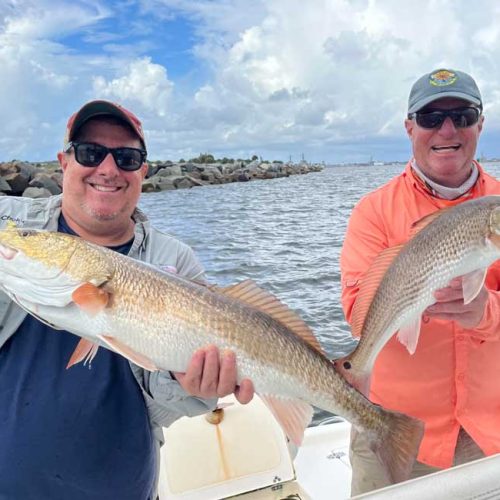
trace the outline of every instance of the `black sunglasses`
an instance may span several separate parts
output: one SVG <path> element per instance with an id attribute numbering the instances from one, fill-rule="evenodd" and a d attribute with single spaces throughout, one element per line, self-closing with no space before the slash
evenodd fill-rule
<path id="1" fill-rule="evenodd" d="M 75 153 L 75 158 L 77 162 L 86 167 L 96 167 L 101 164 L 108 154 L 111 153 L 118 168 L 125 171 L 134 171 L 139 170 L 146 159 L 147 152 L 143 149 L 128 147 L 109 148 L 100 144 L 92 143 L 69 142 L 65 152 L 67 154 L 72 147 Z"/>
<path id="2" fill-rule="evenodd" d="M 428 129 L 432 129 L 441 127 L 447 117 L 451 119 L 455 127 L 460 128 L 467 128 L 477 123 L 481 112 L 478 108 L 472 107 L 465 107 L 446 110 L 442 109 L 438 109 L 415 112 L 408 115 L 409 120 L 415 118 L 418 125 L 423 128 Z"/>

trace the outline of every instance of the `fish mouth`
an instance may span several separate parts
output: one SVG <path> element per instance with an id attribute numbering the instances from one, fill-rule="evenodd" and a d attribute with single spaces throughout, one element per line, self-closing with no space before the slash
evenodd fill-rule
<path id="1" fill-rule="evenodd" d="M 439 153 L 444 152 L 442 153 L 453 152 L 457 151 L 461 148 L 461 144 L 449 144 L 451 145 L 437 146 L 432 146 L 431 149 L 435 152 Z"/>
<path id="2" fill-rule="evenodd" d="M 10 247 L 9 247 L 2 243 L 0 243 L 0 258 L 2 258 L 5 260 L 11 260 L 17 255 L 18 251 Z"/>

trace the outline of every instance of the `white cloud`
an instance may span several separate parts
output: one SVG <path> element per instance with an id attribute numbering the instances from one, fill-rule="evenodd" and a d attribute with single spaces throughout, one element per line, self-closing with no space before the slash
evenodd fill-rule
<path id="1" fill-rule="evenodd" d="M 38 1 L 30 0 L 20 0 L 15 3 L 14 15 L 6 13 L 4 34 L 26 39 L 38 39 L 55 36 L 60 37 L 86 26 L 92 25 L 97 22 L 110 16 L 111 12 L 102 2 L 93 1 L 83 2 L 68 2 L 61 0 L 54 1 L 42 0 Z M 23 15 L 18 15 L 19 11 Z"/>
<path id="2" fill-rule="evenodd" d="M 152 63 L 150 58 L 146 57 L 130 62 L 125 68 L 122 75 L 107 81 L 103 76 L 95 76 L 93 84 L 93 92 L 95 96 L 130 104 L 139 104 L 142 110 L 162 117 L 166 114 L 173 87 L 173 83 L 168 79 L 166 69 L 162 66 Z"/>
<path id="3" fill-rule="evenodd" d="M 210 150 L 216 154 L 245 156 L 245 152 L 260 152 L 263 156 L 287 158 L 289 153 L 304 152 L 313 159 L 369 159 L 368 144 L 398 145 L 397 152 L 404 151 L 407 143 L 402 124 L 410 86 L 419 75 L 444 65 L 473 73 L 482 91 L 488 112 L 485 130 L 500 129 L 500 70 L 496 60 L 500 42 L 500 28 L 496 25 L 500 8 L 493 1 L 478 6 L 465 0 L 431 0 L 413 3 L 388 0 L 151 0 L 119 2 L 55 0 L 21 0 L 0 5 L 0 96 L 0 111 L 4 119 L 0 126 L 0 159 L 23 156 L 29 159 L 45 159 L 55 154 L 67 117 L 87 99 L 102 97 L 122 102 L 142 117 L 148 137 L 148 146 L 154 157 L 175 158 Z M 146 30 L 147 38 L 133 35 L 148 23 L 148 15 L 159 21 L 183 17 L 193 25 L 191 53 L 207 78 L 195 85 L 189 81 L 189 71 L 178 77 L 166 57 L 158 62 L 158 45 L 168 38 L 162 31 Z M 105 30 L 105 22 L 127 12 L 131 22 L 120 31 Z M 78 35 L 87 45 L 76 47 L 66 40 Z"/>
<path id="4" fill-rule="evenodd" d="M 193 115 L 204 116 L 198 125 L 212 121 L 220 134 L 214 137 L 214 147 L 250 148 L 257 144 L 278 146 L 282 152 L 297 145 L 303 150 L 323 141 L 323 151 L 330 153 L 341 142 L 360 142 L 359 147 L 352 146 L 354 156 L 367 140 L 399 139 L 406 142 L 402 124 L 410 85 L 421 74 L 443 65 L 472 72 L 481 86 L 486 100 L 497 99 L 494 87 L 499 79 L 492 46 L 485 48 L 484 41 L 498 44 L 497 7 L 491 3 L 479 14 L 476 7 L 465 1 L 440 0 L 410 4 L 394 0 L 357 2 L 331 1 L 268 0 L 246 3 L 247 10 L 255 8 L 261 17 L 251 25 L 238 25 L 239 32 L 230 33 L 230 25 L 223 20 L 236 18 L 242 2 L 230 1 L 188 3 L 168 0 L 161 3 L 188 11 L 209 33 L 196 46 L 195 51 L 214 67 L 213 80 L 199 90 L 195 97 Z M 236 129 L 231 120 L 232 116 L 239 116 L 240 122 Z M 221 37 L 214 36 L 215 27 L 220 27 Z M 483 73 L 490 73 L 487 83 L 483 78 Z M 500 111 L 500 102 L 491 107 Z M 229 45 L 220 41 L 234 40 Z"/>

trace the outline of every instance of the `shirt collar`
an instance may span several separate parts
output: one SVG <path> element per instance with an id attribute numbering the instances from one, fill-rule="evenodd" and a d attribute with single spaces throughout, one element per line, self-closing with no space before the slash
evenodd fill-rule
<path id="1" fill-rule="evenodd" d="M 468 193 L 475 184 L 479 175 L 478 167 L 473 162 L 471 166 L 471 173 L 468 179 L 460 186 L 453 188 L 441 185 L 430 179 L 424 174 L 413 158 L 411 166 L 415 173 L 424 183 L 434 196 L 448 200 L 454 200 Z"/>

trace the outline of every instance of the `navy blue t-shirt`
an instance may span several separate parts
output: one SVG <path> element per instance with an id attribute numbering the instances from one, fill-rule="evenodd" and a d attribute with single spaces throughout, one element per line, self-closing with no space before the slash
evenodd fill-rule
<path id="1" fill-rule="evenodd" d="M 65 367 L 80 338 L 66 331 L 54 330 L 28 315 L 18 330 L 0 350 L 0 499 L 101 500 L 145 500 L 151 498 L 156 468 L 153 437 L 143 396 L 126 359 L 104 348 L 100 348 L 90 367 L 81 363 L 66 371 Z M 60 219 L 59 231 L 72 233 L 65 221 Z M 127 254 L 132 242 L 114 250 Z"/>

